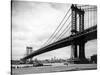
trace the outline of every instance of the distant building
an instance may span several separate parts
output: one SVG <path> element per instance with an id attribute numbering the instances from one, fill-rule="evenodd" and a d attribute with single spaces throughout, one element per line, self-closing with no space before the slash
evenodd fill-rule
<path id="1" fill-rule="evenodd" d="M 97 65 L 97 55 L 95 54 L 96 55 L 92 55 L 91 58 L 91 63 L 96 63 Z"/>

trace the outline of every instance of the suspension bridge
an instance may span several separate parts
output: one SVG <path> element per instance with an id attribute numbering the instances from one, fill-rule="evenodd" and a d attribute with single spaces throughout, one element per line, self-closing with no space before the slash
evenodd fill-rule
<path id="1" fill-rule="evenodd" d="M 67 11 L 64 17 L 58 26 L 55 30 L 53 34 L 50 37 L 41 47 L 41 48 L 26 56 L 21 59 L 22 61 L 26 61 L 25 60 L 33 58 L 33 57 L 43 53 L 51 51 L 57 49 L 62 48 L 67 46 L 71 46 L 71 55 L 70 59 L 74 62 L 86 63 L 87 61 L 85 55 L 85 43 L 91 40 L 97 39 L 97 8 L 96 6 L 82 5 L 75 5 L 73 3 Z M 78 54 L 78 50 L 79 48 L 79 52 Z M 78 55 L 79 53 L 79 57 Z"/>

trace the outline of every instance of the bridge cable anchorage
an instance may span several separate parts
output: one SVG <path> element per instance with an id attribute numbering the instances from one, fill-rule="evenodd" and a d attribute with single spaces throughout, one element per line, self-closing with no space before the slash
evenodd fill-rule
<path id="1" fill-rule="evenodd" d="M 71 20 L 63 31 L 59 36 L 57 39 L 57 41 L 60 40 L 61 40 L 61 39 L 66 33 L 70 33 L 71 29 L 70 31 L 71 26 L 70 28 Z M 79 18 L 78 16 L 77 19 Z M 69 29 L 66 29 L 67 28 Z"/>
<path id="2" fill-rule="evenodd" d="M 54 32 L 49 38 L 41 47 L 45 46 L 55 34 L 56 32 L 59 28 L 64 20 L 68 14 L 70 10 L 70 7 L 62 20 Z"/>

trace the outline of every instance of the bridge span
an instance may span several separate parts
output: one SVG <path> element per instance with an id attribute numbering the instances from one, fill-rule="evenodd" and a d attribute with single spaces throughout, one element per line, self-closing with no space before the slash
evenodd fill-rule
<path id="1" fill-rule="evenodd" d="M 60 48 L 68 46 L 72 44 L 72 42 L 76 41 L 74 42 L 78 44 L 79 44 L 82 39 L 84 38 L 85 43 L 86 42 L 90 40 L 96 39 L 97 37 L 97 26 L 94 26 L 90 28 L 85 30 L 84 32 L 80 32 L 75 35 L 67 37 L 67 38 L 62 39 L 47 46 L 35 51 L 31 54 L 23 58 L 24 59 L 28 59 L 40 54 L 50 51 Z"/>
<path id="2" fill-rule="evenodd" d="M 39 49 L 35 51 L 29 55 L 28 55 L 21 59 L 22 60 L 26 60 L 33 57 L 43 53 L 47 52 L 60 48 L 65 47 L 71 45 L 72 50 L 71 51 L 71 59 L 73 60 L 77 59 L 84 63 L 87 62 L 85 55 L 85 43 L 88 41 L 95 39 L 97 39 L 97 22 L 94 26 L 88 27 L 90 28 L 85 29 L 84 24 L 84 19 L 85 9 L 82 9 L 78 8 L 78 6 L 72 4 L 70 10 L 71 8 L 71 32 L 70 30 L 71 34 L 70 36 L 69 34 L 69 36 L 54 42 Z M 77 53 L 77 48 L 79 45 L 79 57 Z M 77 26 L 79 23 L 79 27 Z M 78 15 L 79 19 L 77 17 Z"/>

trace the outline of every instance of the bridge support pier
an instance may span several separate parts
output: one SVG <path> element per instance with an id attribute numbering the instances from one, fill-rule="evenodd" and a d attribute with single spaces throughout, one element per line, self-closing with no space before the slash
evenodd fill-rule
<path id="1" fill-rule="evenodd" d="M 85 49 L 84 49 L 85 47 L 85 43 L 82 43 L 82 41 L 79 45 L 79 59 L 85 59 Z"/>
<path id="2" fill-rule="evenodd" d="M 80 40 L 79 47 L 79 57 L 78 55 L 77 48 L 77 44 L 73 43 L 71 47 L 71 58 L 70 59 L 71 63 L 80 64 L 82 64 L 89 63 L 85 56 L 85 42 L 82 40 Z"/>
<path id="3" fill-rule="evenodd" d="M 72 47 L 71 52 L 71 57 L 72 59 L 77 58 L 77 45 L 76 44 L 72 44 L 71 49 Z"/>
<path id="4" fill-rule="evenodd" d="M 78 55 L 77 48 L 77 44 L 73 43 L 72 42 L 71 49 L 71 57 L 69 61 L 71 62 L 69 63 L 78 63 L 78 58 L 79 60 Z"/>
<path id="5" fill-rule="evenodd" d="M 74 57 L 77 58 L 77 45 L 75 43 L 75 46 Z"/>
<path id="6" fill-rule="evenodd" d="M 85 56 L 85 42 L 83 41 L 81 41 L 79 45 L 79 63 L 83 64 L 88 63 L 89 63 Z"/>

